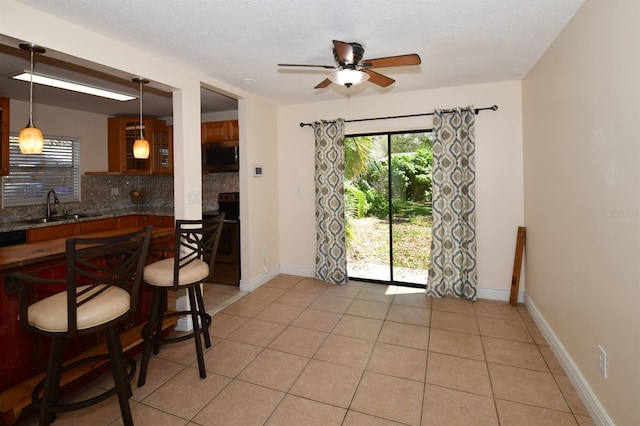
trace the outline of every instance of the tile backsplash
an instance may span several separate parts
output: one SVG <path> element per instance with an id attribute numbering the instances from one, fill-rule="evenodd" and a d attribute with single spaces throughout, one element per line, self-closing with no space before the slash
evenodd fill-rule
<path id="1" fill-rule="evenodd" d="M 65 210 L 71 210 L 76 213 L 97 213 L 108 210 L 114 210 L 141 206 L 170 208 L 174 206 L 174 194 L 173 175 L 82 175 L 81 180 L 81 201 L 70 203 L 61 202 L 56 208 L 61 213 Z M 217 196 L 219 192 L 226 192 L 239 191 L 239 177 L 238 173 L 203 174 L 202 186 L 203 190 L 202 199 L 203 210 L 210 210 L 217 209 Z M 15 207 L 9 207 L 2 209 L 2 222 L 9 222 L 23 218 L 44 216 L 46 203 L 43 198 L 43 203 L 38 205 Z M 133 190 L 143 190 L 146 194 L 141 205 L 136 203 L 130 193 Z"/>

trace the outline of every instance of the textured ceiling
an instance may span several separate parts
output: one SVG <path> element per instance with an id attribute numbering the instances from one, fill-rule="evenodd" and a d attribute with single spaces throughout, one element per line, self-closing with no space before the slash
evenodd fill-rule
<path id="1" fill-rule="evenodd" d="M 345 97 L 346 89 L 332 84 L 324 89 L 312 89 L 331 72 L 324 69 L 279 68 L 276 63 L 304 63 L 333 65 L 332 39 L 361 43 L 365 49 L 364 58 L 374 58 L 418 52 L 422 59 L 422 65 L 376 69 L 397 82 L 383 89 L 368 82 L 350 89 L 351 97 L 520 79 L 527 73 L 582 4 L 583 0 L 306 0 L 102 0 L 16 0 L 21 3 L 143 49 L 226 83 L 280 104 L 330 100 Z M 256 81 L 251 85 L 242 84 L 247 77 Z"/>

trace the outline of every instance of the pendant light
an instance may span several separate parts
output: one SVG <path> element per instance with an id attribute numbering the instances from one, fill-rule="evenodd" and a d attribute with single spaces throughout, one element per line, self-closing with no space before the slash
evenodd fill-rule
<path id="1" fill-rule="evenodd" d="M 143 84 L 148 84 L 150 80 L 139 77 L 136 77 L 131 80 L 138 83 L 139 83 L 140 93 L 140 137 L 134 142 L 133 147 L 133 152 L 134 158 L 139 159 L 146 159 L 149 157 L 149 153 L 150 149 L 149 142 L 144 138 L 143 131 L 144 126 L 143 121 Z"/>
<path id="2" fill-rule="evenodd" d="M 29 114 L 29 120 L 25 128 L 20 131 L 19 136 L 19 146 L 22 154 L 39 154 L 43 152 L 44 140 L 42 132 L 33 125 L 33 82 L 34 60 L 34 54 L 37 53 L 43 54 L 46 50 L 42 47 L 29 43 L 20 43 L 19 48 L 30 52 L 30 70 L 31 74 L 30 83 Z"/>

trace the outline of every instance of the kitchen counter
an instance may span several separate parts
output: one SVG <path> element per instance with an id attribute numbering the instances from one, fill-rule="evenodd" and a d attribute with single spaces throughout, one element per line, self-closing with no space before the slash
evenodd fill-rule
<path id="1" fill-rule="evenodd" d="M 22 409 L 31 403 L 31 391 L 46 369 L 46 357 L 42 356 L 46 352 L 47 344 L 41 336 L 29 334 L 21 328 L 17 320 L 19 313 L 19 302 L 17 296 L 0 289 L 0 340 L 3 344 L 0 348 L 0 424 L 11 424 L 17 419 Z M 13 272 L 20 272 L 49 279 L 62 279 L 66 274 L 66 237 L 63 237 L 0 248 L 0 284 L 4 284 L 7 275 Z M 131 323 L 133 332 L 125 331 L 123 334 L 127 349 L 139 344 L 140 329 L 147 320 L 151 302 L 150 290 L 143 286 L 138 301 L 138 307 Z M 90 351 L 102 342 L 101 337 L 96 334 L 89 334 L 73 340 L 66 348 L 65 359 L 76 356 L 85 351 Z M 174 228 L 170 226 L 153 226 L 151 244 L 160 247 L 170 247 L 173 242 Z M 132 232 L 141 228 L 130 225 L 124 227 L 85 233 L 80 237 L 107 237 Z M 144 214 L 140 209 L 126 214 Z M 158 211 L 149 212 L 158 215 Z M 95 368 L 95 364 L 88 367 Z"/>
<path id="2" fill-rule="evenodd" d="M 130 208 L 104 211 L 100 212 L 83 212 L 82 214 L 87 216 L 78 219 L 58 220 L 46 223 L 31 223 L 27 221 L 32 219 L 25 219 L 22 221 L 0 222 L 0 232 L 6 232 L 32 229 L 71 223 L 76 223 L 93 220 L 131 215 L 144 215 L 167 216 L 173 216 L 174 212 L 173 208 L 149 207 L 136 207 Z"/>
<path id="3" fill-rule="evenodd" d="M 64 257 L 66 252 L 65 243 L 68 237 L 23 244 L 7 247 L 0 247 L 0 272 Z M 137 228 L 125 229 L 127 228 L 86 234 L 79 236 L 84 238 L 89 237 L 104 237 L 113 236 L 130 232 L 134 232 Z M 173 235 L 174 229 L 170 227 L 154 227 L 152 233 L 152 238 L 156 238 Z"/>

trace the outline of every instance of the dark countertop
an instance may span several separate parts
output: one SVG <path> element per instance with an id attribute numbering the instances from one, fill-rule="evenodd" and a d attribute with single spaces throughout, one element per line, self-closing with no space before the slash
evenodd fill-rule
<path id="1" fill-rule="evenodd" d="M 150 207 L 135 207 L 115 210 L 104 210 L 100 212 L 86 212 L 87 217 L 65 220 L 58 220 L 46 223 L 31 223 L 25 222 L 30 219 L 24 221 L 0 222 L 0 232 L 17 231 L 59 225 L 69 223 L 75 223 L 99 219 L 117 217 L 131 215 L 145 215 L 168 216 L 174 216 L 174 208 Z"/>
<path id="2" fill-rule="evenodd" d="M 41 241 L 0 248 L 0 273 L 7 270 L 26 266 L 54 259 L 64 258 L 66 250 L 65 242 L 69 238 L 67 237 Z M 133 232 L 140 228 L 124 228 L 85 234 L 81 237 L 108 237 Z M 152 238 L 156 238 L 174 234 L 174 229 L 172 227 L 154 227 L 152 231 Z"/>

